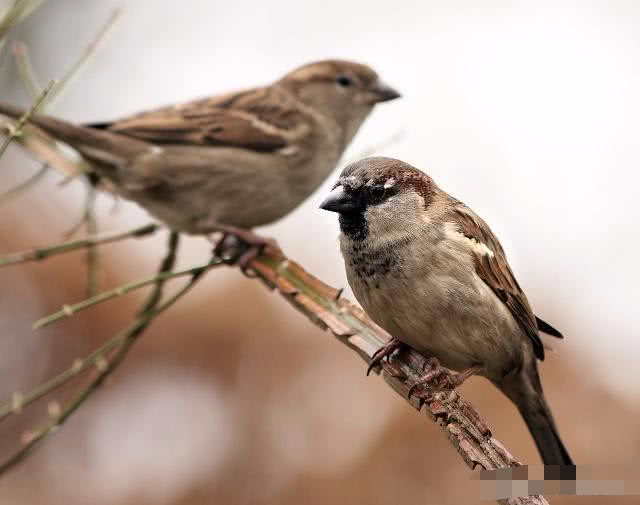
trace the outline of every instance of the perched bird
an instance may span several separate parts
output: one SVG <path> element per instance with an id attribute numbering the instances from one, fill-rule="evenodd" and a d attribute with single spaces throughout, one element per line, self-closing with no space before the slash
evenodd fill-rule
<path id="1" fill-rule="evenodd" d="M 347 165 L 321 209 L 339 213 L 340 244 L 349 283 L 357 299 L 371 318 L 396 338 L 374 355 L 373 365 L 403 343 L 427 356 L 435 357 L 444 367 L 460 373 L 451 375 L 459 382 L 471 374 L 483 375 L 491 381 L 515 403 L 529 428 L 545 464 L 574 465 L 560 438 L 542 389 L 536 359 L 544 360 L 544 349 L 538 331 L 562 338 L 561 334 L 551 326 L 535 316 L 507 261 L 505 252 L 487 224 L 465 205 L 439 188 L 431 177 L 408 164 L 392 158 L 372 157 Z M 437 375 L 433 370 L 425 376 L 430 379 Z"/>
<path id="2" fill-rule="evenodd" d="M 107 179 L 118 195 L 137 203 L 173 230 L 193 234 L 206 234 L 216 231 L 239 231 L 245 240 L 261 242 L 261 238 L 245 231 L 254 227 L 271 223 L 292 211 L 320 185 L 335 167 L 341 155 L 375 105 L 400 97 L 398 92 L 382 82 L 370 67 L 349 61 L 327 60 L 308 64 L 293 70 L 271 85 L 165 107 L 107 123 L 79 125 L 44 115 L 31 115 L 29 122 L 78 151 L 91 165 L 96 174 Z M 0 113 L 17 119 L 24 110 L 0 103 Z"/>

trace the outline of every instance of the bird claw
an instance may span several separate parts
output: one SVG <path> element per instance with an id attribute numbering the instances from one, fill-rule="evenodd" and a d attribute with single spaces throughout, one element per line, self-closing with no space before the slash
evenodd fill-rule
<path id="1" fill-rule="evenodd" d="M 475 374 L 479 371 L 480 367 L 475 366 L 460 372 L 455 372 L 444 367 L 440 364 L 437 358 L 431 357 L 425 364 L 425 374 L 414 382 L 410 387 L 407 395 L 409 399 L 417 388 L 423 388 L 428 385 L 435 389 L 444 390 L 452 390 L 459 386 L 469 377 Z M 432 391 L 419 392 L 416 396 L 422 399 L 428 399 L 432 397 Z"/>
<path id="2" fill-rule="evenodd" d="M 246 250 L 230 260 L 229 264 L 234 264 L 238 265 L 241 271 L 246 277 L 251 278 L 255 278 L 256 276 L 255 272 L 250 269 L 251 262 L 262 253 L 266 245 L 258 246 L 249 246 Z"/>
<path id="3" fill-rule="evenodd" d="M 386 357 L 390 356 L 396 350 L 400 348 L 402 344 L 398 339 L 392 338 L 391 340 L 377 350 L 372 357 L 370 361 L 368 366 L 366 375 L 368 376 L 373 368 L 379 364 Z"/>
<path id="4" fill-rule="evenodd" d="M 264 249 L 268 247 L 279 251 L 280 249 L 275 240 L 257 235 L 249 230 L 223 225 L 216 228 L 222 233 L 221 238 L 216 241 L 213 251 L 214 256 L 223 258 L 225 262 L 230 265 L 238 265 L 245 276 L 250 277 L 255 277 L 255 273 L 251 271 L 251 262 L 257 257 L 261 255 Z M 241 244 L 229 244 L 229 239 L 232 237 L 238 240 Z"/>
<path id="5" fill-rule="evenodd" d="M 218 258 L 222 258 L 233 246 L 227 243 L 228 239 L 232 237 L 229 233 L 223 232 L 219 238 L 215 239 L 211 238 L 210 240 L 214 243 L 214 246 L 212 252 L 213 255 Z"/>

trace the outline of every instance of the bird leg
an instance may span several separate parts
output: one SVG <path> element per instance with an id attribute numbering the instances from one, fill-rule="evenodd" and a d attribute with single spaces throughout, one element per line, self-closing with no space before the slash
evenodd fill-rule
<path id="1" fill-rule="evenodd" d="M 367 370 L 367 377 L 373 368 L 379 364 L 386 357 L 390 356 L 396 350 L 402 347 L 404 344 L 398 340 L 393 337 L 391 340 L 377 350 L 372 357 L 369 363 Z"/>
<path id="2" fill-rule="evenodd" d="M 433 357 L 428 359 L 425 365 L 426 373 L 412 384 L 408 392 L 408 397 L 410 397 L 416 388 L 420 388 L 426 385 L 439 389 L 452 390 L 461 385 L 467 378 L 480 372 L 482 368 L 479 364 L 459 372 L 454 372 L 442 366 L 437 358 Z M 427 392 L 427 397 L 419 396 L 423 399 L 430 399 L 431 393 Z"/>
<path id="3" fill-rule="evenodd" d="M 224 261 L 231 265 L 238 265 L 244 274 L 250 277 L 249 268 L 252 261 L 261 254 L 266 247 L 270 247 L 279 251 L 280 249 L 275 240 L 258 235 L 247 229 L 226 225 L 216 225 L 216 230 L 222 233 L 221 238 L 215 242 L 213 254 L 220 257 L 234 247 L 228 244 L 229 237 L 234 237 L 240 241 L 244 247 L 239 252 L 235 251 L 229 258 Z"/>

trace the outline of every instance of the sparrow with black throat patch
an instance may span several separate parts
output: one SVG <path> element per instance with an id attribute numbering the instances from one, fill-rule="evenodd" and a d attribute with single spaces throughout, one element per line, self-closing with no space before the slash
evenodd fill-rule
<path id="1" fill-rule="evenodd" d="M 447 378 L 450 385 L 455 386 L 472 374 L 482 375 L 492 382 L 515 403 L 530 430 L 545 465 L 573 465 L 572 459 L 561 440 L 550 410 L 545 400 L 538 372 L 537 360 L 544 360 L 544 350 L 539 331 L 561 338 L 560 332 L 534 315 L 527 299 L 508 264 L 505 252 L 487 224 L 468 207 L 439 188 L 431 177 L 408 164 L 392 158 L 372 157 L 347 165 L 321 209 L 339 213 L 340 244 L 349 283 L 358 301 L 373 320 L 395 338 L 373 356 L 372 367 L 403 343 L 431 358 L 431 369 L 420 383 L 436 379 L 445 372 L 439 364 L 453 371 Z"/>
<path id="2" fill-rule="evenodd" d="M 301 66 L 270 85 L 165 107 L 110 122 L 80 125 L 44 115 L 33 114 L 28 121 L 52 137 L 71 146 L 87 160 L 95 174 L 108 180 L 115 193 L 138 204 L 173 230 L 193 234 L 207 234 L 218 231 L 234 234 L 251 246 L 263 247 L 266 240 L 250 232 L 252 228 L 276 221 L 292 211 L 322 183 L 335 167 L 345 149 L 376 104 L 398 98 L 400 94 L 382 81 L 374 70 L 363 64 L 340 60 L 325 60 Z M 0 103 L 0 113 L 15 118 L 22 116 L 23 109 Z"/>

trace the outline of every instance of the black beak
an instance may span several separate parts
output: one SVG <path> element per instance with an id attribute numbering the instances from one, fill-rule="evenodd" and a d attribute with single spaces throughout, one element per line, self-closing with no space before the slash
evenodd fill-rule
<path id="1" fill-rule="evenodd" d="M 389 101 L 401 97 L 400 93 L 396 90 L 378 79 L 377 81 L 372 84 L 368 89 L 375 95 L 375 99 L 374 103 Z"/>
<path id="2" fill-rule="evenodd" d="M 360 206 L 356 198 L 351 194 L 345 191 L 342 186 L 337 186 L 323 202 L 320 206 L 321 209 L 342 214 L 344 214 L 359 210 Z"/>

